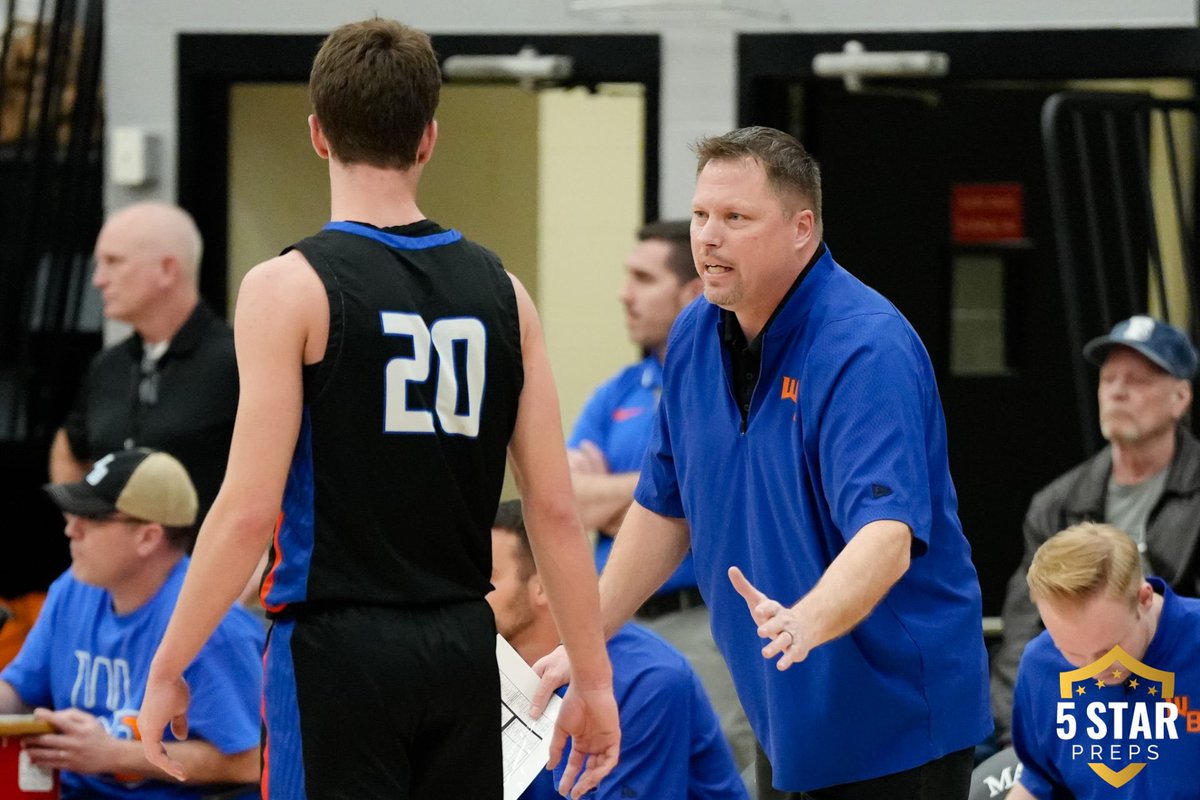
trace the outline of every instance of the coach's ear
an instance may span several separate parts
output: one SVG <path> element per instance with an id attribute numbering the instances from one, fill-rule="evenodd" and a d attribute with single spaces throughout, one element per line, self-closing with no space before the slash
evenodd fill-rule
<path id="1" fill-rule="evenodd" d="M 319 121 L 315 114 L 308 115 L 308 123 L 311 143 L 314 150 L 319 157 L 326 160 L 330 159 L 330 149 L 327 141 L 321 129 Z"/>

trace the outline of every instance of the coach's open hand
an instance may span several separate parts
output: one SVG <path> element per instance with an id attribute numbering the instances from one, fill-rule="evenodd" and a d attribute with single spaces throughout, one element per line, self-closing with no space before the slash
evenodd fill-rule
<path id="1" fill-rule="evenodd" d="M 782 656 L 776 664 L 778 670 L 785 670 L 793 664 L 805 660 L 811 648 L 804 638 L 804 629 L 793 610 L 770 598 L 754 586 L 736 566 L 731 566 L 727 572 L 734 587 L 746 602 L 754 621 L 758 626 L 757 630 L 759 637 L 771 640 L 762 650 L 763 658 L 770 659 L 782 652 Z"/>

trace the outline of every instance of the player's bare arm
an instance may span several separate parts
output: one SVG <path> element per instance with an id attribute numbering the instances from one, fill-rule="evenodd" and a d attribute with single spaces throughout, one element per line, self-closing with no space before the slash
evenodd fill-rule
<path id="1" fill-rule="evenodd" d="M 283 490 L 299 430 L 302 405 L 302 365 L 307 358 L 323 353 L 324 343 L 313 333 L 328 329 L 328 306 L 320 280 L 297 252 L 262 263 L 247 274 L 240 287 L 234 329 L 240 381 L 239 402 L 225 481 L 199 534 L 189 570 L 163 640 L 152 663 L 139 723 L 148 760 L 182 780 L 187 772 L 162 749 L 161 737 L 168 720 L 177 736 L 186 733 L 187 688 L 181 676 L 248 581 L 268 541 L 279 512 Z"/>
<path id="2" fill-rule="evenodd" d="M 574 505 L 556 393 L 534 303 L 520 282 L 512 278 L 520 316 L 524 381 L 509 456 L 521 494 L 534 556 L 549 599 L 556 625 L 573 657 L 572 685 L 560 711 L 551 745 L 550 762 L 557 763 L 569 734 L 574 741 L 559 790 L 578 798 L 594 787 L 617 765 L 620 735 L 616 703 L 612 693 L 611 670 L 601 630 L 598 593 L 587 542 Z"/>
<path id="3" fill-rule="evenodd" d="M 879 520 L 866 525 L 853 536 L 843 550 L 832 562 L 816 586 L 790 608 L 760 592 L 736 565 L 730 567 L 729 574 L 732 583 L 745 600 L 761 637 L 770 640 L 762 652 L 764 659 L 783 654 L 776 665 L 781 671 L 805 659 L 812 649 L 850 631 L 870 613 L 909 568 L 913 533 L 906 524 L 892 520 Z"/>

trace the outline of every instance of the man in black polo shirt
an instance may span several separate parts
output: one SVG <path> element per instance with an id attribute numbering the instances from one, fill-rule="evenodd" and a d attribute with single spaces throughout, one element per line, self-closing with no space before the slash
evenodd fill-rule
<path id="1" fill-rule="evenodd" d="M 200 519 L 207 512 L 220 486 L 227 461 L 238 394 L 238 379 L 231 328 L 198 296 L 197 280 L 203 242 L 190 214 L 173 205 L 145 202 L 115 212 L 102 227 L 95 246 L 95 269 L 91 283 L 101 292 L 105 317 L 132 326 L 133 335 L 95 355 L 87 371 L 72 409 L 56 435 L 50 451 L 50 479 L 58 484 L 80 480 L 96 457 L 110 452 L 141 446 L 167 451 L 185 465 L 194 481 L 200 501 Z"/>

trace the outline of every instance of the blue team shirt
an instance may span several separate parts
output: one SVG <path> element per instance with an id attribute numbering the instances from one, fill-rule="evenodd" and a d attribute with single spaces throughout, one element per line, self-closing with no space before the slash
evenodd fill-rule
<path id="1" fill-rule="evenodd" d="M 1178 738 L 1162 740 L 1113 736 L 1113 714 L 1105 714 L 1106 736 L 1094 740 L 1083 731 L 1095 724 L 1086 716 L 1088 702 L 1149 703 L 1149 720 L 1156 718 L 1152 707 L 1160 698 L 1147 694 L 1154 681 L 1134 675 L 1139 684 L 1132 688 L 1128 682 L 1102 688 L 1083 681 L 1075 684 L 1084 690 L 1075 703 L 1076 734 L 1066 741 L 1058 736 L 1061 673 L 1076 669 L 1060 653 L 1045 630 L 1027 646 L 1021 659 L 1014 696 L 1013 744 L 1024 768 L 1019 782 L 1039 800 L 1116 800 L 1193 800 L 1200 795 L 1196 769 L 1200 761 L 1200 599 L 1178 597 L 1162 580 L 1150 578 L 1155 590 L 1164 597 L 1157 629 L 1141 661 L 1148 666 L 1175 674 L 1175 696 L 1188 698 L 1184 706 L 1191 711 L 1191 722 L 1181 713 L 1174 725 Z M 1147 766 L 1119 789 L 1102 780 L 1088 764 L 1092 757 L 1092 744 L 1102 748 L 1100 761 L 1118 772 L 1125 764 L 1143 762 Z M 1157 745 L 1156 758 L 1149 755 L 1149 744 Z M 1072 745 L 1083 745 L 1083 753 L 1073 753 Z M 1139 751 L 1131 755 L 1129 745 L 1138 745 Z"/>
<path id="2" fill-rule="evenodd" d="M 618 765 L 587 798 L 594 800 L 750 800 L 716 716 L 698 678 L 683 655 L 648 629 L 631 623 L 621 628 L 606 645 L 613 669 L 614 692 L 620 715 L 622 740 Z M 543 770 L 519 800 L 562 800 L 555 790 L 565 770 L 568 747 L 554 773 Z"/>
<path id="3" fill-rule="evenodd" d="M 60 709 L 77 708 L 95 715 L 113 737 L 135 739 L 132 727 L 140 710 L 150 663 L 172 612 L 189 563 L 185 557 L 178 563 L 157 593 L 142 607 L 126 615 L 116 615 L 106 590 L 80 583 L 69 569 L 51 585 L 44 607 L 16 658 L 0 674 L 28 706 Z M 265 636 L 263 624 L 242 608 L 236 607 L 227 614 L 184 675 L 192 695 L 188 712 L 189 738 L 207 740 L 224 754 L 239 753 L 258 746 L 260 738 L 261 659 Z M 153 780 L 118 780 L 109 775 L 61 774 L 62 797 L 163 799 L 202 798 L 211 788 Z"/>
<path id="4" fill-rule="evenodd" d="M 761 372 L 754 390 L 745 433 L 733 392 L 719 309 L 700 298 L 680 314 L 668 343 L 662 404 L 634 498 L 653 512 L 688 520 L 699 586 L 712 610 L 713 636 L 727 661 L 745 711 L 773 767 L 777 789 L 803 791 L 895 773 L 979 743 L 991 730 L 979 584 L 958 518 L 956 494 L 949 473 L 944 418 L 929 357 L 912 328 L 892 304 L 839 267 L 826 249 L 783 303 L 763 335 Z M 912 566 L 875 609 L 851 633 L 814 649 L 805 661 L 782 673 L 760 655 L 762 644 L 745 603 L 728 582 L 727 567 L 737 564 L 762 591 L 787 604 L 809 592 L 851 537 L 866 524 L 883 519 L 904 521 L 913 531 Z"/>
<path id="5" fill-rule="evenodd" d="M 568 442 L 569 447 L 577 449 L 584 440 L 593 442 L 604 454 L 612 472 L 635 472 L 640 469 L 651 434 L 662 388 L 662 366 L 656 357 L 650 356 L 637 363 L 629 366 L 600 386 L 589 399 L 576 422 Z M 670 592 L 697 586 L 690 550 L 681 564 L 662 586 L 659 592 Z M 615 540 L 610 532 L 600 531 L 596 542 L 595 557 L 597 572 L 603 572 Z"/>

